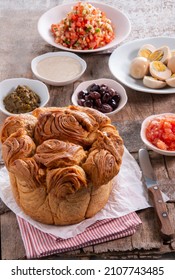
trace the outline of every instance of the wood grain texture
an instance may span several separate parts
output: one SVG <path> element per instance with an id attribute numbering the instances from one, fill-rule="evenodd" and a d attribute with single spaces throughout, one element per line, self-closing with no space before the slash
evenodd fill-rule
<path id="1" fill-rule="evenodd" d="M 48 52 L 59 51 L 45 42 L 39 35 L 37 29 L 37 22 L 40 16 L 49 9 L 60 4 L 71 2 L 67 0 L 34 0 L 22 1 L 0 0 L 0 26 L 4 26 L 0 30 L 1 41 L 0 48 L 0 80 L 17 77 L 35 78 L 31 71 L 30 63 L 33 58 L 41 54 Z M 152 259 L 170 258 L 175 259 L 175 241 L 164 245 L 159 233 L 157 220 L 153 208 L 149 208 L 138 213 L 142 221 L 142 224 L 133 236 L 97 245 L 66 253 L 48 257 L 47 259 Z M 139 92 L 125 87 L 128 97 L 128 101 L 125 107 L 111 118 L 113 123 L 117 126 L 127 148 L 138 162 L 138 149 L 145 147 L 140 137 L 140 129 L 142 121 L 149 115 L 167 112 L 175 113 L 175 99 L 173 94 L 169 95 L 163 95 Z M 145 1 L 135 0 L 125 1 L 115 0 L 103 0 L 102 2 L 118 8 L 123 11 L 127 15 L 131 22 L 132 30 L 129 36 L 123 43 L 133 40 L 141 38 L 157 36 L 174 36 L 174 24 L 175 4 L 174 0 L 165 1 L 149 0 Z M 102 78 L 110 78 L 115 79 L 108 68 L 108 62 L 111 50 L 109 52 L 98 54 L 83 54 L 79 55 L 87 62 L 87 69 L 82 77 L 73 84 L 62 87 L 58 87 L 48 86 L 50 94 L 50 100 L 47 106 L 66 106 L 71 104 L 71 96 L 74 90 L 80 82 L 91 79 Z M 25 258 L 25 253 L 18 226 L 15 215 L 0 201 L 1 237 L 1 259 L 21 259 Z M 151 161 L 157 177 L 160 189 L 166 193 L 170 198 L 171 202 L 168 203 L 168 211 L 175 226 L 175 162 L 174 158 L 166 157 L 157 154 L 149 150 Z M 0 127 L 6 116 L 0 113 Z M 2 165 L 1 157 L 0 164 Z"/>
<path id="2" fill-rule="evenodd" d="M 18 225 L 15 214 L 11 212 L 10 212 L 2 214 L 1 217 L 1 249 L 2 259 L 10 260 L 15 259 L 24 259 L 25 257 L 25 252 L 22 241 Z"/>

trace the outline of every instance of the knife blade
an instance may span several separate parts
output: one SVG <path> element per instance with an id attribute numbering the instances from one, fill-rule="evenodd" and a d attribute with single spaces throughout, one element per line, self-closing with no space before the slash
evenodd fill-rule
<path id="1" fill-rule="evenodd" d="M 167 210 L 167 206 L 163 199 L 162 194 L 157 184 L 156 178 L 151 164 L 148 151 L 145 149 L 140 149 L 139 152 L 139 161 L 145 183 L 148 189 L 148 192 L 151 197 L 160 225 L 160 231 L 163 239 L 165 240 L 169 240 L 173 239 L 174 235 L 174 230 L 170 220 L 169 215 Z"/>

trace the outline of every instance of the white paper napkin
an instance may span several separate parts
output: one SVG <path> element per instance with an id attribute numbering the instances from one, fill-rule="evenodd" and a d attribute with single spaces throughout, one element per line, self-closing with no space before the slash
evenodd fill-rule
<path id="1" fill-rule="evenodd" d="M 14 200 L 10 185 L 7 169 L 4 166 L 0 171 L 0 196 L 4 203 L 16 214 L 26 220 L 31 224 L 42 231 L 56 236 L 62 238 L 68 238 L 73 237 L 82 232 L 89 226 L 98 220 L 101 220 L 109 218 L 115 218 L 120 217 L 132 212 L 150 207 L 150 203 L 148 202 L 147 193 L 142 183 L 141 178 L 142 175 L 139 166 L 135 160 L 125 147 L 121 168 L 119 174 L 115 177 L 113 190 L 112 191 L 108 202 L 104 208 L 93 217 L 83 221 L 78 224 L 67 226 L 58 226 L 46 225 L 35 221 L 23 213 Z"/>

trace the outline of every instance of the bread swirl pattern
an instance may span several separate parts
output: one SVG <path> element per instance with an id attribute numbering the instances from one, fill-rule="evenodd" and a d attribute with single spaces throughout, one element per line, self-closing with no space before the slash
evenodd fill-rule
<path id="1" fill-rule="evenodd" d="M 111 191 L 113 178 L 118 174 L 122 162 L 123 148 L 123 141 L 117 130 L 111 123 L 109 118 L 96 110 L 89 108 L 84 108 L 76 106 L 68 106 L 70 107 L 56 108 L 58 107 L 39 108 L 33 111 L 32 115 L 19 115 L 7 118 L 4 123 L 1 131 L 2 153 L 4 161 L 9 173 L 13 193 L 16 201 L 26 214 L 36 220 L 46 224 L 65 225 L 77 223 L 94 215 L 103 208 L 108 200 Z"/>

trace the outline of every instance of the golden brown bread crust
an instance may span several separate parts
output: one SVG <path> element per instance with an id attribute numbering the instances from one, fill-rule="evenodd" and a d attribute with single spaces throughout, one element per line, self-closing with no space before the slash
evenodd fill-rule
<path id="1" fill-rule="evenodd" d="M 28 135 L 32 137 L 33 135 L 33 130 L 37 121 L 37 118 L 31 115 L 25 114 L 19 114 L 21 115 L 12 116 L 8 117 L 5 121 L 1 130 L 0 136 L 2 144 L 12 133 L 13 133 L 17 131 L 19 128 L 23 128 L 27 133 Z"/>
<path id="2" fill-rule="evenodd" d="M 55 139 L 45 140 L 41 145 L 40 144 L 37 148 L 34 157 L 37 162 L 39 162 L 48 168 L 53 168 L 69 166 L 74 165 L 80 165 L 86 157 L 86 153 L 83 148 L 79 145 L 74 144 L 69 142 L 66 142 Z"/>
<path id="3" fill-rule="evenodd" d="M 8 170 L 14 196 L 16 201 L 26 214 L 38 221 L 46 224 L 65 225 L 77 223 L 85 219 L 93 216 L 104 207 L 108 200 L 112 187 L 112 180 L 119 172 L 122 160 L 123 150 L 123 142 L 117 130 L 111 123 L 110 119 L 101 113 L 93 109 L 74 106 L 58 108 L 57 107 L 39 108 L 33 111 L 33 115 L 17 115 L 6 119 L 1 132 L 2 152 L 5 164 Z"/>

